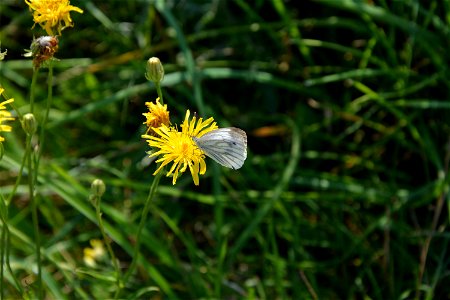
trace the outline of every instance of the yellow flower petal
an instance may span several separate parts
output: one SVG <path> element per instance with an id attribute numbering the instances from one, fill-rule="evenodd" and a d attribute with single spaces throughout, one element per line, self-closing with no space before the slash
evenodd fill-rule
<path id="1" fill-rule="evenodd" d="M 167 105 L 161 105 L 157 97 L 156 103 L 150 102 L 146 102 L 149 112 L 143 114 L 146 118 L 145 124 L 147 125 L 147 129 L 146 134 L 154 134 L 154 128 L 157 128 L 164 124 L 164 125 L 169 126 L 170 123 L 169 118 L 169 112 L 167 109 Z"/>
<path id="2" fill-rule="evenodd" d="M 173 176 L 172 182 L 175 184 L 179 176 L 189 168 L 191 174 L 195 185 L 199 185 L 199 174 L 202 175 L 206 172 L 206 166 L 204 153 L 198 147 L 192 139 L 194 136 L 199 137 L 208 132 L 217 129 L 216 123 L 210 118 L 203 122 L 202 118 L 198 119 L 195 116 L 189 121 L 190 112 L 189 109 L 186 113 L 184 121 L 181 125 L 181 132 L 175 127 L 169 127 L 164 124 L 157 128 L 153 128 L 155 136 L 146 134 L 141 137 L 146 139 L 150 146 L 158 150 L 150 155 L 159 157 L 156 162 L 161 164 L 153 175 L 155 175 L 162 170 L 165 165 L 172 164 L 166 176 Z"/>
<path id="3" fill-rule="evenodd" d="M 6 110 L 6 104 L 9 104 L 15 101 L 11 98 L 2 102 L 0 102 L 0 133 L 3 132 L 10 132 L 12 129 L 12 127 L 8 125 L 3 124 L 3 122 L 8 121 L 13 121 L 14 119 L 9 111 Z M 5 138 L 0 135 L 0 142 L 6 141 L 5 140 Z M 0 88 L 0 96 L 3 94 L 4 90 L 3 88 Z"/>
<path id="4" fill-rule="evenodd" d="M 25 0 L 26 3 L 33 12 L 33 16 L 34 22 L 40 24 L 42 28 L 46 31 L 48 35 L 54 35 L 56 30 L 60 36 L 62 30 L 68 27 L 74 27 L 73 22 L 70 16 L 70 12 L 73 11 L 80 13 L 83 13 L 83 10 L 75 6 L 70 5 L 70 0 Z"/>

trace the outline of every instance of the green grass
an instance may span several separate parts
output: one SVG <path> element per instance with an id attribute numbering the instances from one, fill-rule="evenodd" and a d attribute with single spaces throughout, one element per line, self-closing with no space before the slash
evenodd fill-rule
<path id="1" fill-rule="evenodd" d="M 63 30 L 53 69 L 53 96 L 37 183 L 37 198 L 41 247 L 43 292 L 48 299 L 99 299 L 115 297 L 116 273 L 108 253 L 93 268 L 83 262 L 83 251 L 93 239 L 103 239 L 89 194 L 91 182 L 98 177 L 107 185 L 101 204 L 103 224 L 123 274 L 129 268 L 141 216 L 156 166 L 145 158 L 150 149 L 143 139 L 145 103 L 158 97 L 154 84 L 144 79 L 146 60 L 154 55 L 161 59 L 166 75 L 161 85 L 173 124 L 180 124 L 187 109 L 203 118 L 214 117 L 220 127 L 237 126 L 248 133 L 248 159 L 239 171 L 223 168 L 207 158 L 207 171 L 196 187 L 188 171 L 172 186 L 172 179 L 162 176 L 142 236 L 137 269 L 120 294 L 128 299 L 444 299 L 450 296 L 449 279 L 450 143 L 450 75 L 449 71 L 450 5 L 447 1 L 359 1 L 355 0 L 281 1 L 158 1 L 71 1 L 85 12 L 71 14 L 76 26 Z M 33 20 L 25 2 L 9 0 L 0 2 L 0 49 L 9 53 L 0 64 L 0 83 L 21 114 L 28 113 L 32 73 L 31 60 L 22 56 L 34 37 L 44 33 L 38 24 L 32 30 Z M 8 228 L 10 233 L 9 262 L 21 287 L 17 287 L 5 264 L 2 297 L 9 299 L 38 297 L 35 235 L 28 186 L 27 167 L 8 210 Z M 0 162 L 0 193 L 4 199 L 12 192 L 25 154 L 25 135 L 17 119 L 10 134 L 2 132 L 5 153 Z M 36 82 L 34 112 L 41 123 L 46 109 L 48 68 L 41 68 Z"/>

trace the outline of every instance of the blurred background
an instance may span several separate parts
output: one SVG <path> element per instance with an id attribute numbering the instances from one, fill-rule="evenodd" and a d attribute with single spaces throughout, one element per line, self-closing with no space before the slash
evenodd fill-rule
<path id="1" fill-rule="evenodd" d="M 287 1 L 278 0 L 156 1 L 70 1 L 85 13 L 71 13 L 75 27 L 63 30 L 54 66 L 53 105 L 50 112 L 40 183 L 40 221 L 48 298 L 111 298 L 113 285 L 97 274 L 113 272 L 109 258 L 98 258 L 95 266 L 86 265 L 84 249 L 91 247 L 90 241 L 101 238 L 88 198 L 90 183 L 99 177 L 107 184 L 101 207 L 113 248 L 124 270 L 129 266 L 135 233 L 156 165 L 146 157 L 150 148 L 140 136 L 145 132 L 145 103 L 158 98 L 153 84 L 144 78 L 146 60 L 155 55 L 164 65 L 163 93 L 173 123 L 180 124 L 187 109 L 204 118 L 214 117 L 220 127 L 236 126 L 248 132 L 248 157 L 243 168 L 237 171 L 223 168 L 207 158 L 207 171 L 196 187 L 188 171 L 173 186 L 171 178 L 162 177 L 145 231 L 141 254 L 145 259 L 127 290 L 129 298 L 234 299 L 445 299 L 450 296 L 449 280 L 449 175 L 450 145 L 448 52 L 450 32 L 450 4 L 446 1 L 365 1 L 349 0 Z M 30 11 L 24 1 L 2 0 L 0 4 L 0 48 L 9 52 L 0 65 L 0 83 L 21 113 L 28 113 L 32 70 L 31 60 L 22 56 L 34 37 L 45 34 L 38 24 L 34 28 Z M 11 259 L 18 278 L 27 278 L 31 272 L 33 234 L 26 181 L 19 188 L 8 213 L 15 233 L 12 237 Z M 11 133 L 5 133 L 5 155 L 0 162 L 0 192 L 8 194 L 16 179 L 24 151 L 25 136 L 17 120 Z M 41 68 L 37 83 L 36 114 L 39 121 L 45 110 L 47 91 L 47 68 Z M 6 285 L 7 295 L 16 296 L 12 285 Z"/>

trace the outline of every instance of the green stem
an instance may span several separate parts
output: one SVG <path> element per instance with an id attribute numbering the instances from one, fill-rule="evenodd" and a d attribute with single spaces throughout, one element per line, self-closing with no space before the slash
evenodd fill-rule
<path id="1" fill-rule="evenodd" d="M 6 249 L 6 265 L 10 274 L 14 281 L 16 286 L 16 289 L 22 294 L 24 293 L 23 289 L 19 281 L 16 277 L 11 267 L 10 260 L 10 249 L 9 245 L 11 245 L 11 235 L 8 227 L 5 222 L 6 234 L 7 232 L 6 241 L 7 246 Z"/>
<path id="2" fill-rule="evenodd" d="M 53 69 L 50 61 L 48 76 L 48 89 L 47 106 L 42 123 L 40 127 L 39 142 L 39 146 L 35 160 L 34 169 L 32 169 L 32 158 L 31 151 L 27 147 L 28 154 L 28 167 L 30 179 L 29 178 L 30 186 L 30 199 L 32 206 L 32 220 L 34 228 L 35 234 L 36 251 L 36 255 L 38 267 L 38 284 L 39 288 L 38 293 L 38 299 L 44 299 L 42 281 L 42 263 L 40 250 L 41 246 L 39 227 L 38 211 L 37 204 L 37 200 L 34 196 L 34 186 L 38 181 L 38 176 L 40 160 L 41 156 L 42 156 L 45 138 L 45 128 L 48 116 L 52 101 L 52 89 Z M 31 135 L 29 145 L 31 149 Z M 32 85 L 32 94 L 34 94 L 34 90 Z M 36 74 L 38 69 L 35 69 Z"/>
<path id="3" fill-rule="evenodd" d="M 30 113 L 33 113 L 34 111 L 34 107 L 35 89 L 36 83 L 39 71 L 39 68 L 33 68 L 33 73 L 31 85 L 30 92 Z"/>
<path id="4" fill-rule="evenodd" d="M 162 105 L 164 105 L 163 96 L 163 95 L 159 81 L 157 84 L 155 81 L 155 84 L 158 96 L 160 99 L 161 106 Z"/>
<path id="5" fill-rule="evenodd" d="M 217 275 L 214 282 L 214 294 L 217 299 L 221 299 L 221 290 L 223 283 L 224 270 L 223 269 L 223 257 L 222 252 L 224 248 L 225 244 L 224 234 L 223 229 L 223 222 L 224 214 L 223 201 L 218 197 L 222 194 L 222 190 L 220 182 L 220 176 L 221 170 L 217 163 L 212 166 L 213 172 L 213 192 L 215 201 L 214 210 L 214 217 L 216 229 L 215 232 L 217 245 L 218 245 L 216 254 L 218 263 L 216 271 Z"/>
<path id="6" fill-rule="evenodd" d="M 42 123 L 40 127 L 39 138 L 39 149 L 37 157 L 36 166 L 34 176 L 37 183 L 37 179 L 38 173 L 40 160 L 43 152 L 45 140 L 45 133 L 46 133 L 45 129 L 53 99 L 52 94 L 53 88 L 52 90 L 53 82 L 53 65 L 51 61 L 49 62 L 48 81 L 48 92 L 46 110 Z"/>
<path id="7" fill-rule="evenodd" d="M 118 295 L 119 295 L 123 286 L 123 285 L 121 281 L 121 275 L 119 266 L 118 261 L 111 247 L 111 244 L 105 231 L 104 228 L 102 220 L 102 214 L 100 208 L 101 197 L 97 196 L 93 196 L 96 198 L 92 200 L 95 201 L 96 215 L 99 227 L 103 238 L 107 247 L 110 256 L 113 262 L 113 265 L 115 269 L 116 273 L 116 280 L 117 288 L 114 299 L 118 299 Z"/>
<path id="8" fill-rule="evenodd" d="M 31 205 L 32 219 L 33 227 L 34 227 L 36 250 L 36 257 L 38 269 L 37 277 L 38 287 L 38 299 L 43 299 L 42 278 L 41 262 L 40 243 L 40 236 L 39 229 L 38 216 L 37 205 L 35 195 L 35 177 L 33 176 L 34 172 L 32 166 L 33 158 L 32 160 L 31 143 L 32 135 L 28 135 L 26 143 L 26 152 L 28 164 L 29 197 Z"/>
<path id="9" fill-rule="evenodd" d="M 27 157 L 27 155 L 24 155 L 23 159 L 22 157 L 22 161 L 17 178 L 14 186 L 10 194 L 6 200 L 6 205 L 8 208 L 12 200 L 13 195 L 14 196 L 17 189 L 20 183 L 23 173 L 24 168 L 26 163 Z"/>
<path id="10" fill-rule="evenodd" d="M 22 114 L 19 109 L 18 110 L 14 104 L 14 102 L 11 103 L 9 103 L 9 104 L 16 113 L 20 121 L 21 119 L 22 121 L 22 116 L 23 118 Z M 9 99 L 11 98 L 5 97 L 5 99 Z M 6 93 L 2 94 L 5 95 L 5 94 Z"/>
<path id="11" fill-rule="evenodd" d="M 4 205 L 6 201 L 0 193 L 0 201 L 2 201 L 2 205 L 0 207 L 0 219 L 2 222 L 1 244 L 0 255 L 0 263 L 1 267 L 0 274 L 0 299 L 4 299 L 3 291 L 5 290 L 4 285 L 5 282 L 4 277 L 4 265 L 6 265 L 10 274 L 14 281 L 17 290 L 23 295 L 23 290 L 13 271 L 11 267 L 9 258 L 10 254 L 9 250 L 10 240 L 10 233 L 8 225 L 8 206 Z"/>
<path id="12" fill-rule="evenodd" d="M 139 252 L 140 248 L 141 238 L 142 231 L 146 222 L 147 216 L 151 206 L 152 200 L 154 196 L 159 183 L 159 181 L 163 173 L 160 171 L 155 177 L 149 191 L 149 193 L 145 203 L 144 209 L 142 213 L 140 223 L 138 229 L 134 251 L 133 255 L 132 262 L 124 277 L 124 284 L 126 284 L 129 278 L 132 274 L 137 265 Z"/>
<path id="13" fill-rule="evenodd" d="M 1 220 L 3 224 L 2 227 L 1 238 L 0 259 L 0 299 L 4 299 L 4 270 L 4 259 L 6 251 L 7 244 L 6 239 L 7 232 L 6 228 L 7 228 L 6 220 L 4 220 L 3 216 L 3 212 L 0 213 Z M 3 199 L 0 200 L 3 201 Z"/>
<path id="14" fill-rule="evenodd" d="M 16 181 L 11 192 L 5 201 L 6 205 L 6 210 L 8 213 L 8 208 L 12 200 L 12 198 L 15 194 L 20 183 L 25 165 L 27 156 L 25 154 L 22 159 L 22 161 L 18 174 Z M 14 105 L 14 103 L 10 103 L 11 106 L 17 114 L 21 122 L 23 117 L 21 113 Z"/>
<path id="15" fill-rule="evenodd" d="M 40 143 L 39 148 L 33 169 L 32 167 L 33 159 L 31 148 L 31 141 L 32 135 L 29 135 L 27 141 L 27 146 L 26 151 L 28 159 L 29 189 L 32 217 L 32 221 L 35 233 L 36 255 L 38 270 L 37 278 L 38 286 L 38 299 L 43 299 L 44 297 L 42 282 L 42 269 L 41 246 L 40 234 L 39 230 L 38 207 L 37 200 L 35 196 L 35 185 L 38 180 L 39 163 L 43 147 L 45 123 L 48 116 L 49 107 L 50 107 L 52 99 L 52 86 L 53 70 L 52 65 L 50 62 L 48 77 L 48 87 L 47 110 L 41 126 L 40 137 Z M 34 107 L 35 84 L 39 68 L 35 68 L 34 71 L 32 80 L 30 102 L 30 110 L 32 114 Z"/>
<path id="16" fill-rule="evenodd" d="M 11 267 L 10 260 L 10 253 L 11 237 L 8 224 L 9 214 L 9 206 L 16 192 L 21 180 L 27 159 L 27 155 L 25 154 L 22 159 L 22 162 L 18 174 L 16 181 L 11 192 L 6 199 L 0 193 L 0 199 L 1 203 L 0 208 L 0 217 L 3 225 L 2 228 L 0 256 L 0 269 L 1 267 L 0 276 L 0 299 L 4 299 L 3 294 L 4 288 L 3 286 L 5 282 L 4 277 L 4 268 L 5 264 L 14 282 L 17 290 L 23 295 L 23 290 L 21 285 L 15 275 Z M 22 119 L 22 114 L 14 106 L 12 102 L 11 105 L 18 115 L 19 119 Z"/>

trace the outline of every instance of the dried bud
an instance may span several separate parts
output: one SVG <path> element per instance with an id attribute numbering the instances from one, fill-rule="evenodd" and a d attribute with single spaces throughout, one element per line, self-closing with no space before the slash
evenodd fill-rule
<path id="1" fill-rule="evenodd" d="M 25 56 L 33 58 L 33 65 L 35 68 L 39 68 L 43 62 L 47 61 L 53 58 L 54 54 L 58 51 L 58 44 L 59 42 L 56 36 L 43 36 L 33 40 L 31 46 L 31 50 L 26 53 Z"/>
<path id="2" fill-rule="evenodd" d="M 36 132 L 37 128 L 37 123 L 35 118 L 33 114 L 29 113 L 28 113 L 23 116 L 22 125 L 22 127 L 26 134 L 28 135 L 32 135 Z"/>
<path id="3" fill-rule="evenodd" d="M 158 83 L 162 81 L 164 77 L 164 69 L 160 60 L 156 57 L 151 57 L 147 62 L 145 77 L 148 79 L 146 80 L 152 81 L 156 83 Z"/>
<path id="4" fill-rule="evenodd" d="M 92 182 L 91 187 L 91 191 L 92 195 L 98 197 L 102 197 L 106 189 L 104 182 L 100 179 L 96 179 Z"/>

